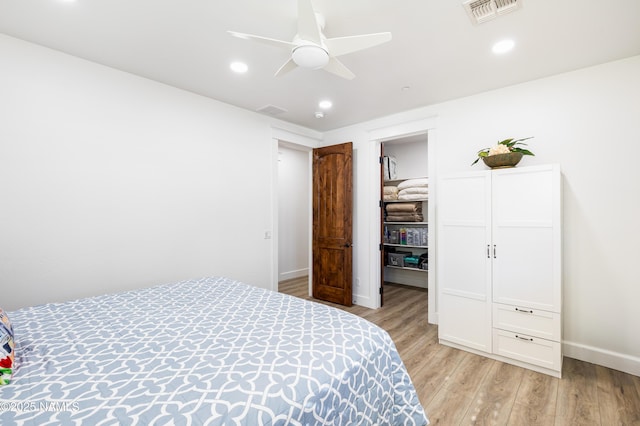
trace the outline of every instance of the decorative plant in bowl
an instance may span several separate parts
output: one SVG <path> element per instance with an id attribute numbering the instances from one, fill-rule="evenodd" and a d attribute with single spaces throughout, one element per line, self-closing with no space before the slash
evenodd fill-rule
<path id="1" fill-rule="evenodd" d="M 500 141 L 494 146 L 480 150 L 477 155 L 478 157 L 471 165 L 476 164 L 480 158 L 489 168 L 502 168 L 513 167 L 522 159 L 523 155 L 535 155 L 527 149 L 521 147 L 522 145 L 526 146 L 527 144 L 522 142 L 534 137 L 526 137 L 528 138 L 516 139 L 511 138 Z"/>

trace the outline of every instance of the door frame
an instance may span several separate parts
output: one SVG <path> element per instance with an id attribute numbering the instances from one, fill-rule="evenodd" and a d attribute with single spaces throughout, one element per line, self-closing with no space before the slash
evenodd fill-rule
<path id="1" fill-rule="evenodd" d="M 314 132 L 310 131 L 303 134 L 294 132 L 288 129 L 272 126 L 271 153 L 271 212 L 271 218 L 269 224 L 271 244 L 270 248 L 271 256 L 270 290 L 278 292 L 279 272 L 279 258 L 278 254 L 279 244 L 278 207 L 279 186 L 278 183 L 278 172 L 279 146 L 281 145 L 293 149 L 308 152 L 308 179 L 309 185 L 307 190 L 311 193 L 313 183 L 312 180 L 312 169 L 313 149 L 319 147 L 322 140 L 322 134 L 318 132 Z M 312 224 L 310 220 L 308 231 L 309 240 L 308 255 L 309 268 L 308 287 L 308 295 L 312 296 L 312 278 L 313 272 L 312 265 Z M 312 214 L 312 197 L 309 197 L 307 209 L 310 218 Z M 269 230 L 265 230 L 265 239 L 268 239 L 266 235 Z"/>
<path id="2" fill-rule="evenodd" d="M 373 165 L 369 176 L 371 184 L 369 190 L 370 200 L 380 200 L 380 187 L 384 184 L 381 180 L 379 159 L 381 155 L 381 144 L 387 141 L 420 134 L 427 134 L 429 189 L 428 218 L 429 222 L 428 242 L 429 250 L 428 293 L 428 323 L 438 324 L 437 307 L 437 270 L 436 266 L 437 246 L 437 219 L 436 215 L 437 171 L 435 158 L 437 139 L 436 131 L 437 117 L 433 117 L 402 123 L 387 127 L 369 130 L 369 141 L 374 145 L 370 152 L 372 157 L 369 163 Z M 379 291 L 382 285 L 380 272 L 382 267 L 378 244 L 372 244 L 372 250 L 370 254 L 370 276 L 376 296 L 376 308 L 380 307 L 381 301 Z M 370 231 L 372 235 L 380 235 L 381 210 L 375 201 L 376 208 L 371 210 Z"/>

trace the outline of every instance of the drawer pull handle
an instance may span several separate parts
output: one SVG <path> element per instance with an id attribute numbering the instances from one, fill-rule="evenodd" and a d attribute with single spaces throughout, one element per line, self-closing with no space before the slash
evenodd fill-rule
<path id="1" fill-rule="evenodd" d="M 526 341 L 533 342 L 533 338 L 525 337 L 517 335 L 515 337 L 518 339 Z"/>
<path id="2" fill-rule="evenodd" d="M 529 310 L 521 309 L 516 307 L 515 310 L 515 311 L 523 313 L 526 313 L 533 314 L 533 310 Z"/>

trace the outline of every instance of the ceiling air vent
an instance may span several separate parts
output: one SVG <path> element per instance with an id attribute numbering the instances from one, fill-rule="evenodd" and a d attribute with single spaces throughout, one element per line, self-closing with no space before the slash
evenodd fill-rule
<path id="1" fill-rule="evenodd" d="M 273 105 L 266 105 L 256 110 L 257 112 L 273 116 L 287 112 L 287 110 Z"/>
<path id="2" fill-rule="evenodd" d="M 463 5 L 473 23 L 475 24 L 482 23 L 497 17 L 499 15 L 514 11 L 520 8 L 522 4 L 522 0 L 470 0 L 463 3 Z"/>

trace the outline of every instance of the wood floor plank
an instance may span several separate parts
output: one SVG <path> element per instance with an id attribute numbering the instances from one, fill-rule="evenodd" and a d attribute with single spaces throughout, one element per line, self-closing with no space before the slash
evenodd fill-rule
<path id="1" fill-rule="evenodd" d="M 640 377 L 638 376 L 630 375 L 631 380 L 635 383 L 637 392 L 640 397 Z"/>
<path id="2" fill-rule="evenodd" d="M 411 377 L 419 398 L 424 407 L 428 405 L 458 366 L 467 353 L 446 346 L 438 345 L 438 348 L 427 358 L 427 362 L 423 363 L 414 373 Z M 434 408 L 433 412 L 445 411 L 445 409 Z"/>
<path id="3" fill-rule="evenodd" d="M 417 370 L 427 363 L 427 360 L 439 350 L 440 346 L 437 340 L 437 327 L 432 327 L 427 329 L 423 336 L 416 336 L 412 344 L 409 342 L 402 347 L 398 346 L 398 350 L 408 370 Z"/>
<path id="4" fill-rule="evenodd" d="M 553 425 L 555 421 L 556 407 L 559 379 L 544 374 L 529 370 L 526 370 L 523 375 L 509 419 L 507 424 L 515 426 L 526 425 L 538 425 L 542 426 L 549 425 Z"/>
<path id="5" fill-rule="evenodd" d="M 473 404 L 468 409 L 462 424 L 469 425 L 495 426 L 507 424 L 516 396 L 519 387 L 524 373 L 524 369 L 498 361 L 494 361 L 494 363 L 478 390 Z"/>
<path id="6" fill-rule="evenodd" d="M 563 379 L 559 382 L 558 397 L 556 415 L 556 425 L 561 426 L 568 425 L 597 425 L 601 424 L 600 414 L 598 404 L 598 391 L 596 381 L 596 373 L 595 366 L 592 364 L 565 357 L 563 365 Z"/>
<path id="7" fill-rule="evenodd" d="M 443 385 L 431 401 L 425 408 L 430 414 L 429 418 L 432 424 L 451 425 L 456 425 L 461 423 L 468 409 L 473 403 L 479 387 L 495 361 L 488 358 L 469 353 L 465 355 L 457 367 L 449 376 Z"/>
<path id="8" fill-rule="evenodd" d="M 635 383 L 628 374 L 600 366 L 595 366 L 597 379 L 598 397 L 600 401 L 600 413 L 603 425 L 640 425 L 640 397 Z"/>

